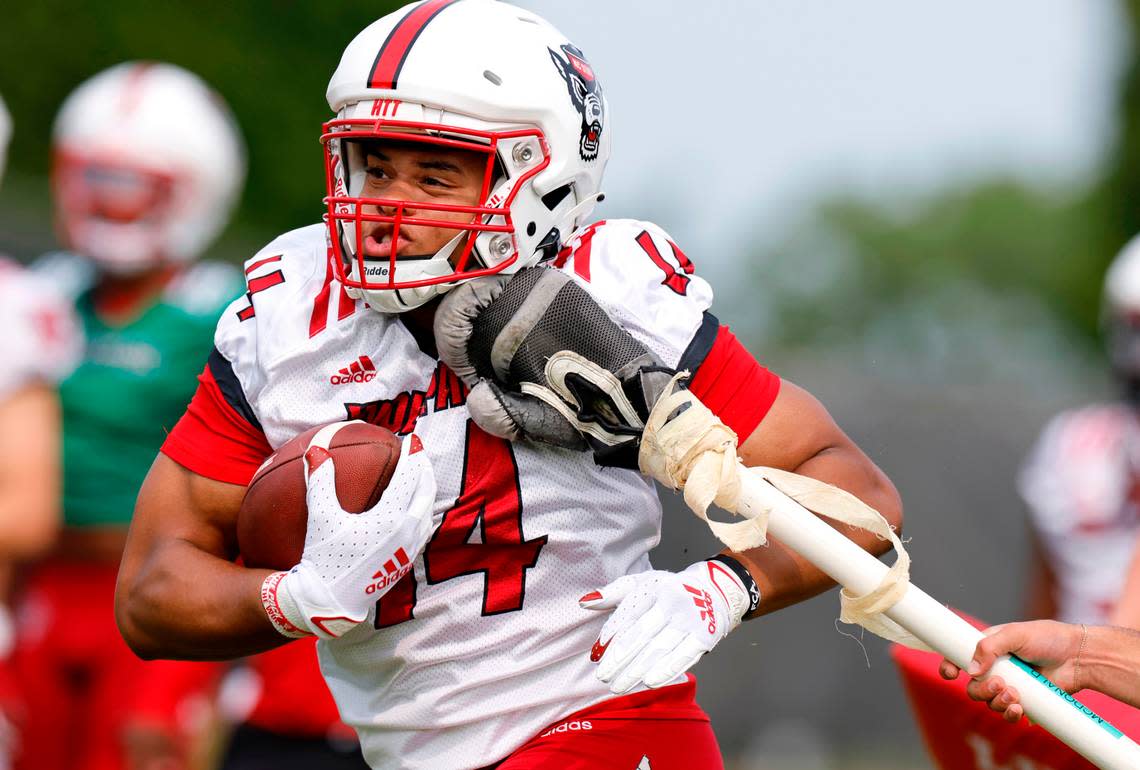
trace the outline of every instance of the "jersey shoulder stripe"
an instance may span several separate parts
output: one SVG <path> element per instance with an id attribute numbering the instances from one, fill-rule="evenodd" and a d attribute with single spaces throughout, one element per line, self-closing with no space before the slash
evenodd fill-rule
<path id="1" fill-rule="evenodd" d="M 262 430 L 261 425 L 249 402 L 235 373 L 232 364 L 214 347 L 207 361 L 207 368 L 224 400 L 232 409 L 254 428 L 258 431 Z"/>
<path id="2" fill-rule="evenodd" d="M 243 486 L 247 485 L 263 461 L 272 451 L 262 431 L 250 424 L 245 416 L 234 409 L 230 402 L 231 395 L 223 394 L 223 386 L 215 379 L 212 368 L 209 364 L 199 377 L 199 385 L 185 413 L 173 427 L 161 447 L 161 452 L 180 465 L 201 476 L 219 481 Z"/>

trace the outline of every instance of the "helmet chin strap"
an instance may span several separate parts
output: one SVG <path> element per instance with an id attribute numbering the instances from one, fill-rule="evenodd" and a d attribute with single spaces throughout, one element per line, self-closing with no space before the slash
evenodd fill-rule
<path id="1" fill-rule="evenodd" d="M 346 294 L 355 299 L 364 299 L 373 307 L 381 312 L 396 313 L 413 309 L 450 290 L 455 284 L 442 283 L 406 289 L 356 289 L 346 286 Z M 467 232 L 460 232 L 437 251 L 420 270 L 425 278 L 444 276 L 452 270 L 450 259 L 455 250 L 466 236 Z"/>

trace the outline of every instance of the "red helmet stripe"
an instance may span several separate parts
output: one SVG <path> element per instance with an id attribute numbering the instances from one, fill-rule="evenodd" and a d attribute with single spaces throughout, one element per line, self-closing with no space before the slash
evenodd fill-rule
<path id="1" fill-rule="evenodd" d="M 368 80 L 368 88 L 395 89 L 400 71 L 414 43 L 423 30 L 437 14 L 457 0 L 428 0 L 409 13 L 392 29 L 377 55 Z"/>
<path id="2" fill-rule="evenodd" d="M 151 62 L 140 62 L 131 68 L 126 79 L 120 99 L 119 111 L 124 114 L 132 112 L 141 102 L 144 89 L 144 81 L 155 63 Z"/>

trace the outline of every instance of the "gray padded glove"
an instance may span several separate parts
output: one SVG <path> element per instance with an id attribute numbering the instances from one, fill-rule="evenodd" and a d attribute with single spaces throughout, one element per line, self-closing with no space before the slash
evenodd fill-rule
<path id="1" fill-rule="evenodd" d="M 468 282 L 447 293 L 435 315 L 434 332 L 441 359 L 472 389 L 466 404 L 475 422 L 490 433 L 511 440 L 528 438 L 568 449 L 592 449 L 598 464 L 636 469 L 638 446 L 648 413 L 674 374 L 638 341 L 611 320 L 593 298 L 568 275 L 552 268 L 534 267 L 510 276 L 495 276 Z"/>

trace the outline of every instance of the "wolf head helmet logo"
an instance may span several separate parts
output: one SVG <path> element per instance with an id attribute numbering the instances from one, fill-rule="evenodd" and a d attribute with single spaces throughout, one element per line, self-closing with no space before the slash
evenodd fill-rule
<path id="1" fill-rule="evenodd" d="M 564 44 L 560 46 L 561 55 L 552 49 L 548 49 L 555 65 L 566 84 L 572 101 L 582 117 L 581 136 L 579 146 L 581 158 L 587 162 L 597 159 L 600 140 L 605 118 L 601 86 L 581 50 L 570 44 Z"/>

